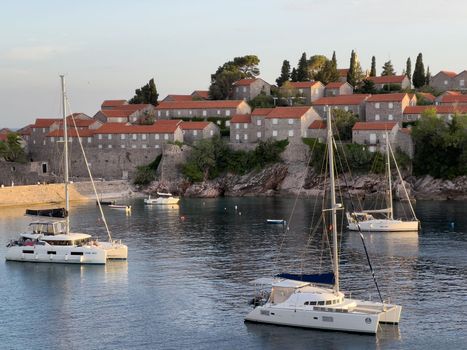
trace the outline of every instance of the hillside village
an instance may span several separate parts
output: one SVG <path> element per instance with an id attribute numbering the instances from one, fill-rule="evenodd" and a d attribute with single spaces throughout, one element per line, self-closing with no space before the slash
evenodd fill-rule
<path id="1" fill-rule="evenodd" d="M 75 112 L 67 117 L 68 134 L 71 151 L 78 154 L 79 148 L 77 137 L 81 138 L 82 143 L 87 152 L 92 171 L 96 176 L 108 179 L 131 179 L 136 168 L 149 163 L 162 153 L 167 144 L 183 144 L 192 145 L 202 139 L 209 139 L 217 136 L 225 139 L 234 147 L 252 147 L 260 141 L 287 139 L 291 144 L 302 143 L 302 138 L 312 138 L 324 141 L 326 136 L 324 120 L 328 109 L 341 111 L 359 118 L 351 130 L 351 142 L 365 146 L 371 152 L 384 151 L 386 132 L 393 146 L 413 158 L 414 151 L 411 136 L 411 124 L 420 119 L 425 110 L 434 109 L 437 116 L 447 122 L 451 121 L 454 115 L 467 114 L 467 69 L 460 73 L 441 71 L 429 79 L 429 86 L 434 94 L 421 91 L 414 92 L 410 78 L 406 75 L 366 76 L 365 80 L 371 82 L 373 93 L 363 93 L 348 82 L 349 69 L 337 69 L 339 79 L 325 84 L 318 80 L 302 81 L 288 81 L 280 86 L 273 85 L 258 77 L 243 78 L 233 82 L 229 99 L 221 100 L 212 100 L 210 91 L 198 90 L 186 95 L 170 94 L 156 103 L 131 103 L 125 99 L 105 100 L 93 116 Z M 38 172 L 39 177 L 60 173 L 60 160 L 64 134 L 62 118 L 36 118 L 34 123 L 26 126 L 17 131 L 27 152 L 31 166 L 29 170 Z M 83 161 L 77 154 L 72 160 L 71 168 L 72 176 L 87 177 Z M 255 108 L 253 102 L 259 97 L 267 97 L 273 101 L 273 106 Z M 8 173 L 17 171 L 4 166 L 0 174 L 3 182 L 8 183 Z M 10 130 L 5 128 L 0 131 L 0 141 L 5 141 Z"/>

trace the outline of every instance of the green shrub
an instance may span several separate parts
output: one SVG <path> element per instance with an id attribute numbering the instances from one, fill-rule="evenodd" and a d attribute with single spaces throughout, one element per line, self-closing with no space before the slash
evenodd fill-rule
<path id="1" fill-rule="evenodd" d="M 133 182 L 136 185 L 140 185 L 144 186 L 150 184 L 155 178 L 155 173 L 159 165 L 162 158 L 162 155 L 158 155 L 155 160 L 148 164 L 143 166 L 137 166 L 136 171 L 135 178 Z"/>

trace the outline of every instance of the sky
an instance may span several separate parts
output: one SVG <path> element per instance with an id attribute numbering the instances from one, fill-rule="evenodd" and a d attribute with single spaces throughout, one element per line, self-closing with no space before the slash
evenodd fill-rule
<path id="1" fill-rule="evenodd" d="M 440 70 L 462 71 L 467 68 L 466 24 L 467 0 L 436 1 L 430 0 L 236 0 L 166 0 L 82 0 L 78 1 L 54 0 L 2 1 L 0 20 L 0 127 L 18 128 L 31 123 L 38 117 L 60 118 L 60 74 L 66 74 L 67 90 L 72 112 L 83 112 L 92 116 L 99 110 L 101 102 L 106 99 L 130 99 L 136 90 L 154 77 L 161 100 L 168 94 L 189 94 L 194 90 L 208 90 L 210 75 L 225 62 L 239 56 L 254 54 L 260 58 L 261 77 L 272 85 L 279 75 L 283 59 L 289 60 L 292 66 L 296 66 L 303 51 L 308 55 L 323 54 L 330 57 L 335 49 L 339 68 L 348 68 L 352 48 L 358 53 L 363 69 L 369 69 L 372 55 L 376 57 L 378 74 L 384 62 L 390 59 L 399 74 L 404 69 L 407 57 L 411 57 L 413 68 L 418 53 L 422 52 L 425 65 L 434 74 Z"/>

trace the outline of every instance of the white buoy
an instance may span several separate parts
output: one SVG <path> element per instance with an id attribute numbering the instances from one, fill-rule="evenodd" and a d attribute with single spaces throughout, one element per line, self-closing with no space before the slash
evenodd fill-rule
<path id="1" fill-rule="evenodd" d="M 236 204 L 235 206 L 235 210 L 239 209 L 238 208 Z"/>

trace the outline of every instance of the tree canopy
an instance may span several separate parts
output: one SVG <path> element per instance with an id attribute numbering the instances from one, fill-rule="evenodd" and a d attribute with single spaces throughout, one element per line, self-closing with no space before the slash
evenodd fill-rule
<path id="1" fill-rule="evenodd" d="M 211 84 L 209 88 L 209 95 L 211 99 L 218 100 L 227 99 L 231 96 L 232 90 L 232 84 L 239 79 L 249 78 L 253 78 L 259 75 L 260 71 L 258 67 L 260 60 L 256 55 L 245 55 L 247 56 L 236 57 L 231 61 L 229 61 L 220 66 L 215 73 L 211 75 Z"/>
<path id="2" fill-rule="evenodd" d="M 21 140 L 20 136 L 16 133 L 8 133 L 6 141 L 0 141 L 0 158 L 2 158 L 6 161 L 11 162 L 26 162 L 26 155 L 22 145 L 21 144 Z"/>
<path id="3" fill-rule="evenodd" d="M 157 106 L 158 102 L 158 97 L 159 95 L 157 91 L 156 86 L 154 82 L 154 78 L 152 78 L 148 83 L 139 89 L 135 89 L 135 96 L 131 99 L 129 101 L 130 104 L 141 104 L 143 103 L 148 104 L 152 104 L 156 106 Z"/>
<path id="4" fill-rule="evenodd" d="M 391 60 L 385 62 L 383 66 L 382 67 L 382 71 L 381 76 L 394 76 L 396 73 L 392 64 Z"/>
<path id="5" fill-rule="evenodd" d="M 313 79 L 321 82 L 325 85 L 329 83 L 329 82 L 333 82 L 338 81 L 339 77 L 339 74 L 337 70 L 337 67 L 332 60 L 326 60 L 323 67 L 317 72 L 316 72 Z"/>
<path id="6" fill-rule="evenodd" d="M 412 58 L 408 57 L 406 62 L 406 66 L 405 73 L 410 81 L 412 78 L 412 70 L 411 59 Z"/>
<path id="7" fill-rule="evenodd" d="M 356 88 L 358 88 L 363 80 L 364 76 L 361 66 L 356 53 L 353 49 L 351 53 L 351 54 L 349 70 L 347 75 L 347 79 L 348 83 Z"/>
<path id="8" fill-rule="evenodd" d="M 413 74 L 413 84 L 415 88 L 420 88 L 425 85 L 426 81 L 425 71 L 423 61 L 422 53 L 419 53 L 416 60 L 415 68 Z"/>
<path id="9" fill-rule="evenodd" d="M 376 75 L 376 61 L 375 56 L 372 56 L 371 64 L 371 68 L 369 76 L 370 75 L 371 77 L 375 77 Z"/>
<path id="10" fill-rule="evenodd" d="M 281 74 L 276 80 L 276 82 L 278 87 L 282 86 L 283 83 L 290 80 L 290 64 L 288 60 L 284 60 L 282 66 L 281 70 Z"/>
<path id="11" fill-rule="evenodd" d="M 306 53 L 304 52 L 299 60 L 296 73 L 297 75 L 297 81 L 307 81 L 310 79 L 308 62 L 306 57 Z"/>

